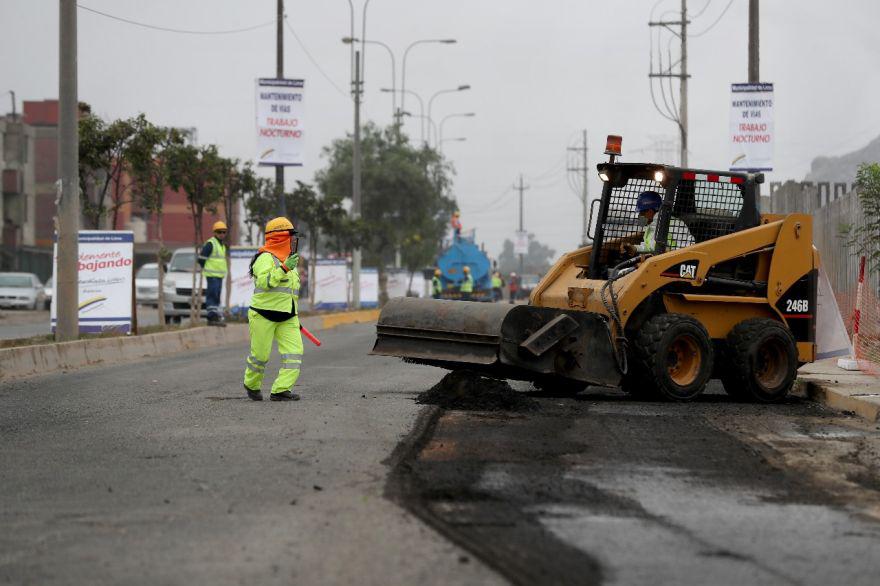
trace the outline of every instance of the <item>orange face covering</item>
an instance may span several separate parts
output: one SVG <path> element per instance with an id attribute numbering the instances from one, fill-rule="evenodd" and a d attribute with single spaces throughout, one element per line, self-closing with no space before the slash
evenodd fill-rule
<path id="1" fill-rule="evenodd" d="M 266 235 L 266 244 L 258 250 L 262 253 L 266 252 L 270 253 L 283 263 L 291 255 L 291 235 L 285 231 L 271 232 Z"/>

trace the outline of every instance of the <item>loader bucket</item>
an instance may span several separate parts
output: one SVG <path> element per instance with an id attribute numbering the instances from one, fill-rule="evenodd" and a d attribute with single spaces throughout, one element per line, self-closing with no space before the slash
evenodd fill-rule
<path id="1" fill-rule="evenodd" d="M 467 368 L 500 378 L 532 380 L 556 376 L 604 386 L 618 385 L 621 377 L 615 363 L 606 318 L 594 313 L 517 305 L 404 298 L 391 299 L 382 310 L 377 326 L 377 338 L 372 354 L 401 357 L 408 361 L 432 365 L 453 370 Z"/>

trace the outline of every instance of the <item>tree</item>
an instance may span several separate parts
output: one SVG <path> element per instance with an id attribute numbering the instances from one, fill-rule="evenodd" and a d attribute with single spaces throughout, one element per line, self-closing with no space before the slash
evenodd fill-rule
<path id="1" fill-rule="evenodd" d="M 235 206 L 257 189 L 257 178 L 249 161 L 241 167 L 239 159 L 221 159 L 220 165 L 223 176 L 223 193 L 222 200 L 226 222 L 231 226 L 235 215 Z M 225 305 L 228 309 L 230 303 L 232 284 L 231 277 L 227 277 L 227 282 L 225 300 Z M 229 245 L 226 249 L 227 266 L 231 266 Z M 228 233 L 231 240 L 232 228 L 230 227 Z"/>
<path id="2" fill-rule="evenodd" d="M 88 113 L 80 118 L 78 125 L 79 135 L 79 178 L 81 190 L 84 195 L 81 199 L 83 213 L 91 228 L 96 229 L 100 228 L 102 217 L 112 214 L 112 229 L 117 228 L 119 210 L 126 203 L 130 202 L 130 186 L 126 173 L 128 166 L 131 143 L 147 123 L 145 116 L 141 114 L 134 118 L 114 121 L 108 124 L 98 116 Z M 95 189 L 90 198 L 90 187 Z"/>
<path id="3" fill-rule="evenodd" d="M 251 233 L 255 230 L 260 237 L 267 222 L 277 215 L 279 204 L 278 194 L 275 188 L 274 181 L 257 177 L 255 181 L 254 188 L 244 200 L 245 214 L 245 224 L 248 229 L 248 242 L 253 244 Z"/>
<path id="4" fill-rule="evenodd" d="M 185 192 L 193 223 L 194 235 L 194 257 L 191 299 L 191 322 L 196 323 L 200 315 L 201 305 L 201 279 L 196 280 L 199 273 L 198 259 L 201 242 L 204 212 L 216 213 L 217 205 L 222 201 L 224 188 L 223 160 L 214 145 L 199 147 L 185 145 L 172 148 L 168 151 L 169 170 L 169 184 L 175 189 L 181 189 Z"/>
<path id="5" fill-rule="evenodd" d="M 528 253 L 523 256 L 523 266 L 522 271 L 527 274 L 534 274 L 543 275 L 550 267 L 555 257 L 555 251 L 537 241 L 531 232 L 528 236 L 529 245 Z M 514 244 L 510 239 L 505 239 L 502 251 L 498 259 L 499 271 L 503 274 L 520 271 L 519 255 L 514 254 Z"/>
<path id="6" fill-rule="evenodd" d="M 157 254 L 158 276 L 158 315 L 160 324 L 165 323 L 164 300 L 164 286 L 165 264 L 170 257 L 170 252 L 164 247 L 163 226 L 163 212 L 165 193 L 169 178 L 169 150 L 183 146 L 183 138 L 178 130 L 171 128 L 162 128 L 146 121 L 133 139 L 129 149 L 129 158 L 131 169 L 132 183 L 131 187 L 133 195 L 139 202 L 141 207 L 156 217 L 158 247 Z"/>
<path id="7" fill-rule="evenodd" d="M 387 301 L 387 278 L 385 268 L 398 250 L 405 253 L 406 245 L 415 246 L 414 234 L 418 233 L 424 243 L 438 243 L 445 230 L 446 220 L 455 207 L 454 202 L 444 195 L 451 183 L 452 168 L 437 151 L 428 147 L 416 148 L 392 128 L 382 129 L 368 123 L 363 129 L 361 145 L 362 155 L 362 221 L 360 225 L 353 225 L 349 235 L 363 248 L 365 262 L 377 266 L 379 274 L 380 305 Z M 352 179 L 352 138 L 347 136 L 324 148 L 323 154 L 328 160 L 328 166 L 316 174 L 316 181 L 325 198 L 332 200 L 351 199 Z"/>
<path id="8" fill-rule="evenodd" d="M 852 225 L 844 226 L 842 231 L 844 236 L 848 238 L 848 244 L 854 247 L 868 258 L 870 267 L 875 268 L 880 260 L 880 163 L 862 163 L 858 168 L 856 175 L 855 185 L 858 191 L 859 200 L 863 213 L 864 223 L 854 229 Z"/>

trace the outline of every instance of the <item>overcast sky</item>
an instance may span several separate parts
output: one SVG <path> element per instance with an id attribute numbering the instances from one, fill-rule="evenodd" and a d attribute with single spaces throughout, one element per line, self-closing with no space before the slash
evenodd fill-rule
<path id="1" fill-rule="evenodd" d="M 649 92 L 649 16 L 674 18 L 680 0 L 371 0 L 367 16 L 367 38 L 385 42 L 395 51 L 399 76 L 403 51 L 412 40 L 455 37 L 457 45 L 419 45 L 408 54 L 407 87 L 427 100 L 436 91 L 470 83 L 472 90 L 437 97 L 432 114 L 437 121 L 449 113 L 474 111 L 477 117 L 448 119 L 444 131 L 445 137 L 467 137 L 465 142 L 445 142 L 444 151 L 456 167 L 455 192 L 466 228 L 474 227 L 493 255 L 516 229 L 518 208 L 511 186 L 521 172 L 531 187 L 525 195 L 525 227 L 560 253 L 578 244 L 582 209 L 566 178 L 566 147 L 575 145 L 583 128 L 589 130 L 590 166 L 601 160 L 606 134 L 623 134 L 624 161 L 649 160 L 663 155 L 650 148 L 658 137 L 675 138 L 678 130 L 655 111 Z M 79 10 L 79 96 L 105 118 L 126 117 L 143 112 L 156 123 L 198 128 L 200 143 L 217 143 L 224 154 L 252 160 L 255 155 L 254 78 L 275 76 L 275 25 L 233 35 L 184 35 L 144 29 Z M 880 3 L 876 0 L 763 0 L 761 8 L 761 80 L 775 83 L 776 170 L 767 180 L 802 178 L 814 156 L 841 154 L 862 146 L 880 133 L 880 42 Z M 339 40 L 351 30 L 348 0 L 286 0 L 287 17 L 319 69 L 287 30 L 285 34 L 285 75 L 307 79 L 307 167 L 288 171 L 287 178 L 309 181 L 322 165 L 321 147 L 352 129 L 352 106 L 347 93 L 350 71 L 349 48 Z M 729 83 L 747 80 L 747 0 L 734 0 L 717 25 L 689 42 L 691 166 L 720 170 L 728 167 Z M 21 100 L 57 97 L 58 0 L 0 0 L 0 86 L 2 110 L 8 110 L 8 89 Z M 82 5 L 143 23 L 192 30 L 225 30 L 272 22 L 276 0 L 82 0 Z M 378 91 L 391 83 L 390 57 L 383 47 L 367 46 L 364 118 L 385 125 L 391 120 L 391 97 Z M 729 0 L 689 0 L 693 34 L 703 32 L 721 16 Z M 418 141 L 419 125 L 411 120 L 405 128 Z M 355 0 L 358 36 L 363 0 Z M 590 192 L 597 194 L 598 181 L 591 172 Z M 418 111 L 409 97 L 406 110 Z M 669 35 L 659 41 L 665 52 Z"/>

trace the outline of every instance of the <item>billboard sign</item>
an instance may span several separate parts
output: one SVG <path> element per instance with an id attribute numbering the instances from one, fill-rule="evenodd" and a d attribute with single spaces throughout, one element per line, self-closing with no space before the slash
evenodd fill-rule
<path id="1" fill-rule="evenodd" d="M 731 171 L 745 171 L 749 172 L 772 171 L 773 163 L 774 124 L 773 115 L 774 100 L 772 83 L 737 83 L 731 85 L 730 131 L 731 141 Z"/>
<path id="2" fill-rule="evenodd" d="M 80 230 L 78 238 L 78 289 L 79 333 L 99 333 L 107 331 L 130 332 L 132 327 L 133 290 L 134 274 L 133 266 L 134 260 L 133 231 L 122 231 Z M 57 277 L 58 247 L 56 239 L 54 250 L 53 275 L 53 299 L 57 299 Z M 51 303 L 51 330 L 55 332 L 57 303 Z"/>
<path id="3" fill-rule="evenodd" d="M 514 254 L 518 255 L 522 254 L 524 255 L 528 254 L 529 248 L 529 244 L 528 233 L 525 231 L 518 231 L 515 233 L 514 248 Z"/>
<path id="4" fill-rule="evenodd" d="M 259 165 L 278 166 L 302 166 L 304 162 L 304 129 L 303 125 L 304 109 L 304 79 L 287 79 L 259 78 L 256 83 L 257 161 Z"/>

